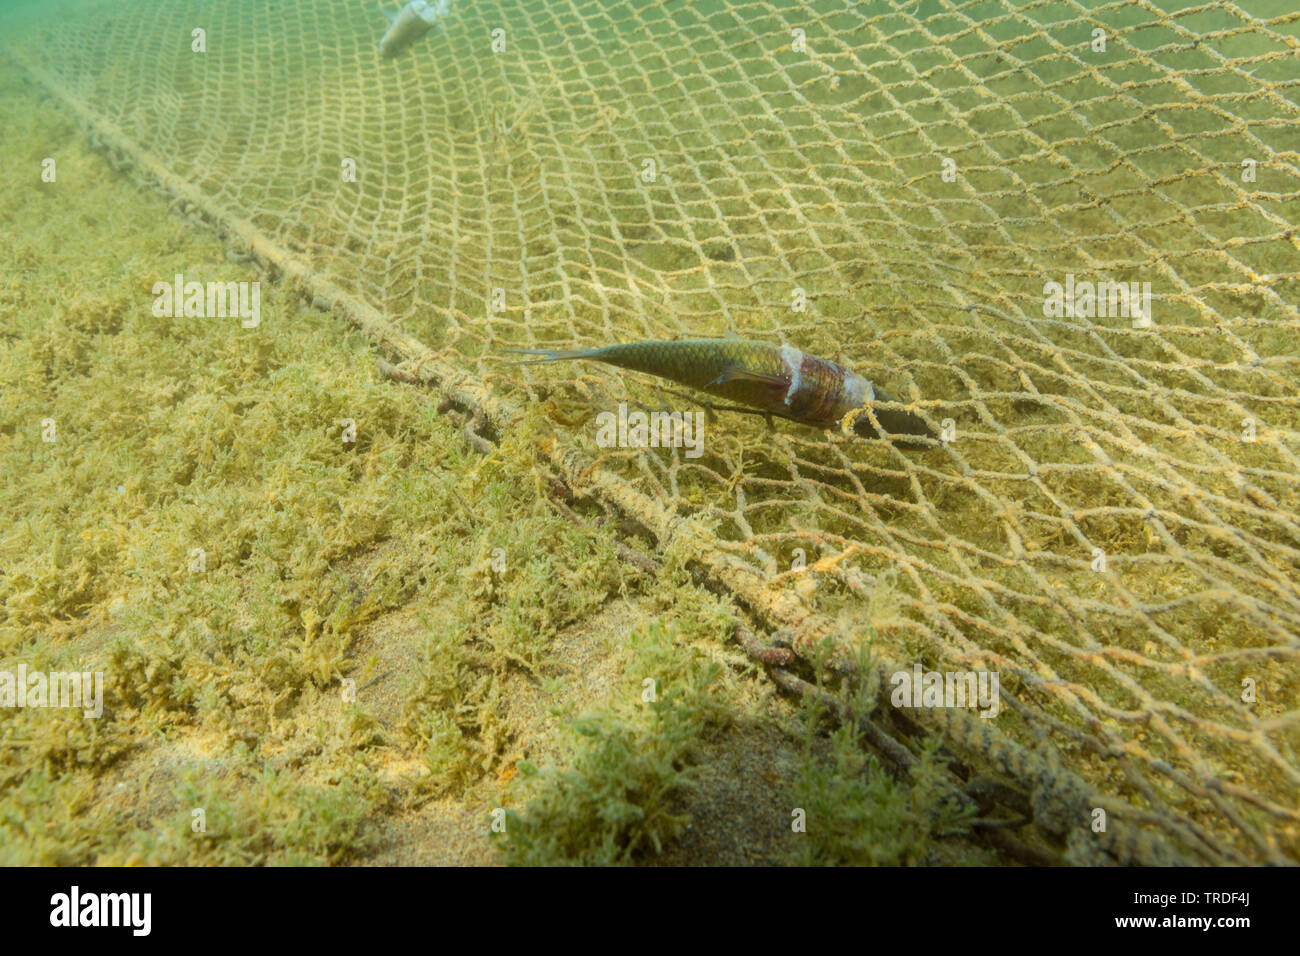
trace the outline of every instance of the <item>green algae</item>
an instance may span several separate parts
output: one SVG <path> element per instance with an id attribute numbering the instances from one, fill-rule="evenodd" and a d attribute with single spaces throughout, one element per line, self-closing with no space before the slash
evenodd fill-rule
<path id="1" fill-rule="evenodd" d="M 109 172 L 70 124 L 33 110 L 30 89 L 0 70 L 0 100 L 19 134 L 0 149 L 60 153 L 60 183 L 45 192 L 3 186 L 11 226 L 0 239 L 0 505 L 10 519 L 0 539 L 0 666 L 103 671 L 104 715 L 89 721 L 77 711 L 0 709 L 0 862 L 9 865 L 331 865 L 408 860 L 476 862 L 707 862 L 786 859 L 783 825 L 755 846 L 750 823 L 710 808 L 739 805 L 784 824 L 792 779 L 751 780 L 729 771 L 760 743 L 779 766 L 796 765 L 810 738 L 818 761 L 830 746 L 824 726 L 810 727 L 728 641 L 741 615 L 730 601 L 700 590 L 677 552 L 653 575 L 619 559 L 620 526 L 580 501 L 581 528 L 550 507 L 551 483 L 538 469 L 536 423 L 526 418 L 486 457 L 475 453 L 423 392 L 381 378 L 370 343 L 297 300 L 290 289 L 264 281 L 262 326 L 243 330 L 237 320 L 160 319 L 150 312 L 152 282 L 179 272 L 200 280 L 259 280 L 212 236 L 169 214 L 164 203 Z M 721 857 L 684 839 L 704 819 L 748 853 Z M 507 810 L 505 838 L 490 839 L 491 808 Z M 644 680 L 654 680 L 657 699 L 643 702 Z M 55 441 L 42 441 L 45 419 L 55 422 Z"/>

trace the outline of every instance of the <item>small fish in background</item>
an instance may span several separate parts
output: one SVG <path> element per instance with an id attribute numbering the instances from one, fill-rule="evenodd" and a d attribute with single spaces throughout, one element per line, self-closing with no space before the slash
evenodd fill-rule
<path id="1" fill-rule="evenodd" d="M 391 58 L 421 37 L 450 12 L 451 0 L 411 0 L 397 12 L 383 11 L 390 22 L 390 27 L 381 39 L 379 47 L 382 57 Z"/>
<path id="2" fill-rule="evenodd" d="M 649 374 L 746 405 L 761 412 L 821 428 L 839 427 L 851 413 L 881 402 L 899 402 L 856 373 L 832 361 L 803 353 L 789 345 L 779 346 L 736 338 L 639 342 L 576 350 L 517 349 L 505 350 L 512 353 L 540 356 L 532 361 L 590 360 Z M 873 408 L 872 413 L 889 436 L 938 437 L 921 416 L 905 410 Z M 853 432 L 862 437 L 875 437 L 879 434 L 866 413 L 852 419 Z"/>

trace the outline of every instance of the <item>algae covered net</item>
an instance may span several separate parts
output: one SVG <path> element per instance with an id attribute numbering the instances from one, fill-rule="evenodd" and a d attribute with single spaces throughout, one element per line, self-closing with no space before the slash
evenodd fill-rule
<path id="1" fill-rule="evenodd" d="M 118 159 L 363 327 L 492 431 L 530 415 L 539 430 L 538 461 L 572 492 L 618 510 L 811 656 L 823 638 L 871 643 L 882 671 L 997 672 L 1000 713 L 925 706 L 897 714 L 896 730 L 937 734 L 971 772 L 998 776 L 1023 792 L 1037 828 L 1082 861 L 1300 861 L 1300 238 L 1300 16 L 1284 2 L 970 2 L 458 0 L 436 27 L 392 59 L 378 53 L 386 22 L 371 2 L 88 1 L 11 8 L 5 51 L 76 112 Z M 592 366 L 517 367 L 501 361 L 505 347 L 567 347 L 729 334 L 791 345 L 850 365 L 929 419 L 944 440 L 913 449 L 721 412 L 707 422 L 702 449 L 599 447 L 592 419 L 598 411 L 695 407 L 635 377 Z"/>

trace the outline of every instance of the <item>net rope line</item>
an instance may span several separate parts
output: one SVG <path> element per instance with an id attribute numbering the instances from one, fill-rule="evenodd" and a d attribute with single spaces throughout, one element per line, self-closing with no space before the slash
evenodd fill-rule
<path id="1" fill-rule="evenodd" d="M 612 503 L 650 529 L 661 546 L 678 546 L 807 655 L 822 634 L 872 627 L 884 667 L 995 667 L 1004 675 L 1004 702 L 1024 722 L 1000 731 L 963 713 L 908 713 L 971 762 L 993 766 L 1035 792 L 1047 830 L 1103 805 L 1121 821 L 1104 847 L 1119 860 L 1295 861 L 1297 812 L 1295 672 L 1300 614 L 1295 360 L 1265 334 L 1297 331 L 1295 237 L 1282 210 L 1296 208 L 1297 155 L 1280 132 L 1296 122 L 1295 82 L 1260 81 L 1254 74 L 1296 53 L 1296 14 L 1251 21 L 1239 5 L 1199 5 L 1169 15 L 1153 4 L 1000 4 L 1006 15 L 972 20 L 963 4 L 938 2 L 926 17 L 870 6 L 786 15 L 763 3 L 718 3 L 736 44 L 708 47 L 715 17 L 679 11 L 678 35 L 662 32 L 669 13 L 627 4 L 500 8 L 537 40 L 532 71 L 462 59 L 397 63 L 385 94 L 311 109 L 299 89 L 265 64 L 266 52 L 305 32 L 366 76 L 377 67 L 345 33 L 374 26 L 361 16 L 335 23 L 315 4 L 284 4 L 288 23 L 260 11 L 236 24 L 253 42 L 237 56 L 248 83 L 194 85 L 186 55 L 163 60 L 158 82 L 112 52 L 158 37 L 158 27 L 118 19 L 96 39 L 80 28 L 48 40 L 65 54 L 25 66 L 133 163 L 388 347 L 420 362 L 446 395 L 507 428 L 527 403 L 567 389 L 601 406 L 623 397 L 652 408 L 650 391 L 598 371 L 514 378 L 485 356 L 506 345 L 570 345 L 730 330 L 786 338 L 825 355 L 847 340 L 844 357 L 890 382 L 934 418 L 955 417 L 964 436 L 936 456 L 740 426 L 702 460 L 597 449 L 560 425 L 545 454 L 572 490 Z M 349 195 L 312 177 L 296 209 L 258 181 L 257 155 L 281 156 L 293 142 L 335 142 L 369 129 L 400 134 L 382 187 Z M 1136 270 L 1159 287 L 1160 337 L 1098 322 L 1040 317 L 1042 279 L 1069 271 L 1100 280 Z M 492 104 L 490 137 L 406 94 L 433 72 L 453 92 L 489 79 L 520 94 Z M 1220 120 L 1244 151 L 1279 171 L 1276 191 L 1245 191 L 1199 133 L 1177 125 L 1186 113 Z M 1262 667 L 1293 707 L 1256 714 L 1233 695 L 1237 666 Z M 620 75 L 583 50 L 626 22 L 651 39 L 630 43 Z M 444 264 L 401 245 L 421 216 L 438 219 L 451 237 Z M 1238 647 L 1188 639 L 1192 615 L 1245 619 Z M 671 181 L 659 190 L 621 188 L 609 177 L 655 154 Z M 1149 237 L 1188 227 L 1215 271 L 1189 279 L 1188 256 Z M 282 99 L 286 121 L 227 154 L 239 123 Z M 1146 546 L 1109 552 L 1110 572 L 1092 576 L 1088 555 L 1107 535 L 1143 532 Z M 838 108 L 818 83 L 874 77 L 887 52 L 890 75 Z M 1129 56 L 1097 66 L 1075 41 L 1096 24 Z M 792 25 L 806 28 L 816 56 L 801 75 L 779 53 Z M 939 195 L 931 168 L 946 151 L 962 157 L 961 196 Z M 782 320 L 792 279 L 821 289 L 797 324 Z M 447 27 L 452 42 L 494 25 L 483 3 Z M 483 316 L 482 290 L 504 284 L 526 305 Z M 1070 197 L 1053 196 L 1035 164 L 1046 160 L 1069 171 Z M 1213 67 L 1175 70 L 1156 61 L 1197 44 Z M 1172 148 L 1202 159 L 1200 171 L 1148 172 Z M 158 17 L 187 31 L 204 5 L 176 3 Z M 1258 445 L 1246 450 L 1229 429 L 1248 416 L 1262 419 Z M 456 159 L 443 177 L 418 163 L 431 142 Z M 968 162 L 962 152 L 1001 137 L 1017 150 Z M 842 590 L 860 611 L 818 612 L 822 594 Z M 1228 74 L 1248 90 L 1207 94 L 1196 82 Z M 1263 36 L 1270 50 L 1222 56 L 1224 43 Z M 1155 196 L 1159 214 L 1122 217 L 1122 202 Z M 1208 15 L 1241 22 L 1198 33 L 1178 21 Z M 897 613 L 866 620 L 884 585 L 892 591 Z M 1067 461 L 1050 437 L 1065 431 L 1087 458 Z M 1140 97 L 1165 82 L 1182 98 L 1150 106 Z M 1021 120 L 1011 132 L 981 130 L 1002 109 Z M 1106 91 L 1100 98 L 1071 96 L 1080 75 Z M 790 547 L 807 549 L 809 568 L 786 571 Z M 1222 228 L 1232 214 L 1247 214 L 1256 234 Z M 1077 14 L 1045 25 L 1032 15 L 1049 7 Z M 1060 61 L 1080 72 L 1049 80 L 1041 72 Z M 1126 9 L 1147 18 L 1117 29 L 1110 18 Z M 681 258 L 723 240 L 731 253 Z M 1156 28 L 1171 39 L 1142 48 L 1142 32 Z M 186 125 L 187 98 L 198 96 L 201 120 Z M 1132 111 L 1094 121 L 1098 104 Z M 1023 59 L 1018 38 L 1049 51 Z M 1110 154 L 1086 163 L 1076 151 L 1093 147 Z M 1082 218 L 1081 233 L 1052 223 Z M 1111 79 L 1141 67 L 1150 77 Z"/>

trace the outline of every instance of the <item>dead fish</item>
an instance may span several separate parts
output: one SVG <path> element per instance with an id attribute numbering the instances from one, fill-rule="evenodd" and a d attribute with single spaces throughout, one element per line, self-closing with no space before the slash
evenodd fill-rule
<path id="1" fill-rule="evenodd" d="M 510 353 L 540 356 L 532 361 L 591 360 L 656 376 L 753 408 L 764 413 L 821 428 L 839 427 L 852 414 L 876 403 L 898 401 L 855 372 L 829 360 L 801 352 L 794 347 L 732 338 L 676 341 L 648 341 L 572 350 L 510 349 Z M 872 414 L 889 435 L 938 437 L 920 415 L 900 409 L 873 408 Z M 853 432 L 863 437 L 878 437 L 869 415 L 859 413 L 851 421 Z"/>
<path id="2" fill-rule="evenodd" d="M 382 56 L 391 58 L 421 37 L 437 23 L 440 18 L 444 17 L 449 13 L 451 0 L 411 0 L 397 12 L 383 11 L 390 22 L 390 26 L 380 42 L 379 48 Z"/>

